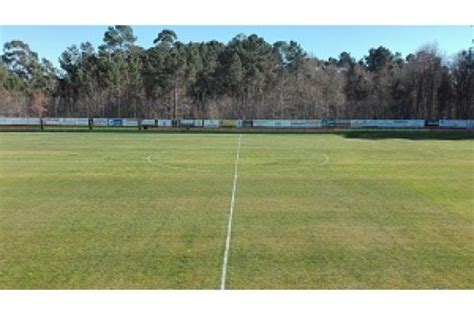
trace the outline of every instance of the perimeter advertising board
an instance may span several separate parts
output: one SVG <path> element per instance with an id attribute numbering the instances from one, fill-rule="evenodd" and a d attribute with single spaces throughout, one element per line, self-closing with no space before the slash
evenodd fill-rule
<path id="1" fill-rule="evenodd" d="M 322 128 L 322 120 L 253 120 L 253 127 L 274 128 Z"/>
<path id="2" fill-rule="evenodd" d="M 8 117 L 0 117 L 0 125 L 16 126 L 29 125 L 40 125 L 40 118 L 28 118 Z"/>
<path id="3" fill-rule="evenodd" d="M 138 126 L 138 120 L 136 119 L 122 119 L 122 126 L 130 127 L 134 127 Z"/>
<path id="4" fill-rule="evenodd" d="M 225 120 L 221 120 L 221 127 L 234 127 L 241 128 L 242 126 L 242 120 L 237 120 L 227 119 L 223 119 Z"/>
<path id="5" fill-rule="evenodd" d="M 106 118 L 93 118 L 93 126 L 107 126 L 108 124 L 108 119 Z"/>
<path id="6" fill-rule="evenodd" d="M 157 122 L 158 127 L 171 127 L 172 125 L 172 120 L 162 119 L 158 119 Z"/>
<path id="7" fill-rule="evenodd" d="M 89 124 L 89 119 L 87 118 L 44 118 L 43 120 L 43 124 L 47 126 L 88 126 Z"/>
<path id="8" fill-rule="evenodd" d="M 467 120 L 439 120 L 439 127 L 442 128 L 462 129 L 467 129 L 469 125 L 469 121 Z"/>
<path id="9" fill-rule="evenodd" d="M 350 125 L 353 128 L 424 128 L 424 120 L 351 120 Z"/>
<path id="10" fill-rule="evenodd" d="M 218 128 L 220 125 L 220 121 L 218 120 L 203 120 L 203 126 L 206 128 Z"/>
<path id="11" fill-rule="evenodd" d="M 179 126 L 182 127 L 194 127 L 194 120 L 190 119 L 182 119 L 180 120 L 179 121 Z"/>
<path id="12" fill-rule="evenodd" d="M 155 119 L 146 119 L 142 120 L 141 124 L 143 125 L 141 126 L 156 126 L 156 122 Z"/>
<path id="13" fill-rule="evenodd" d="M 289 120 L 253 120 L 253 127 L 274 128 L 287 128 L 291 127 L 291 121 Z"/>
<path id="14" fill-rule="evenodd" d="M 106 125 L 115 127 L 122 126 L 122 119 L 118 118 L 109 118 Z"/>

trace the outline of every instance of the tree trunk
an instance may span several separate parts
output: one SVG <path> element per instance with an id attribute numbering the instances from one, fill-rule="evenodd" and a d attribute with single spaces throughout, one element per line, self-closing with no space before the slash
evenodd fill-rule
<path id="1" fill-rule="evenodd" d="M 174 114 L 176 121 L 178 118 L 178 111 L 177 107 L 178 97 L 177 85 L 175 83 L 174 86 Z"/>

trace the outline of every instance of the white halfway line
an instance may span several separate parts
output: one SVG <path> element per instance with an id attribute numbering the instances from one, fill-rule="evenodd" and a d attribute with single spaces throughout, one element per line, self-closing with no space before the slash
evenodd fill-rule
<path id="1" fill-rule="evenodd" d="M 234 172 L 233 185 L 231 199 L 230 203 L 228 223 L 227 230 L 227 235 L 225 244 L 225 248 L 222 268 L 221 283 L 220 289 L 223 290 L 225 289 L 227 269 L 228 262 L 228 258 L 230 246 L 232 227 L 233 211 L 234 207 L 236 190 L 237 186 L 238 172 L 238 165 L 240 154 L 241 139 L 241 135 L 239 135 L 237 150 L 235 162 Z"/>

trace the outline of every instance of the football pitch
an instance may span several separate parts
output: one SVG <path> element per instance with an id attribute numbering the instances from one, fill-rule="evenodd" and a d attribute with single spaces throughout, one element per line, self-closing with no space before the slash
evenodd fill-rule
<path id="1" fill-rule="evenodd" d="M 0 289 L 219 289 L 225 274 L 225 289 L 474 289 L 474 139 L 418 139 L 351 137 L 335 134 L 235 134 L 39 132 L 0 132 Z"/>

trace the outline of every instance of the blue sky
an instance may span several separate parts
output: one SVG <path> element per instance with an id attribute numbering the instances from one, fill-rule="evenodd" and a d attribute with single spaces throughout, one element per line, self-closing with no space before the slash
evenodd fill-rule
<path id="1" fill-rule="evenodd" d="M 401 52 L 403 56 L 415 51 L 423 45 L 436 43 L 440 49 L 448 57 L 471 45 L 472 35 L 472 27 L 467 26 L 133 26 L 134 32 L 138 38 L 137 43 L 144 47 L 150 47 L 159 32 L 166 27 L 175 30 L 181 42 L 217 40 L 226 43 L 239 33 L 250 34 L 255 33 L 272 43 L 279 40 L 294 40 L 300 43 L 306 51 L 319 58 L 325 59 L 338 56 L 340 52 L 347 51 L 357 59 L 362 58 L 370 48 L 382 45 L 389 48 L 394 52 Z M 32 50 L 36 51 L 41 58 L 47 58 L 57 65 L 59 55 L 69 46 L 89 40 L 96 48 L 102 42 L 103 34 L 108 26 L 0 26 L 0 44 L 15 39 L 19 39 L 28 43 Z"/>

